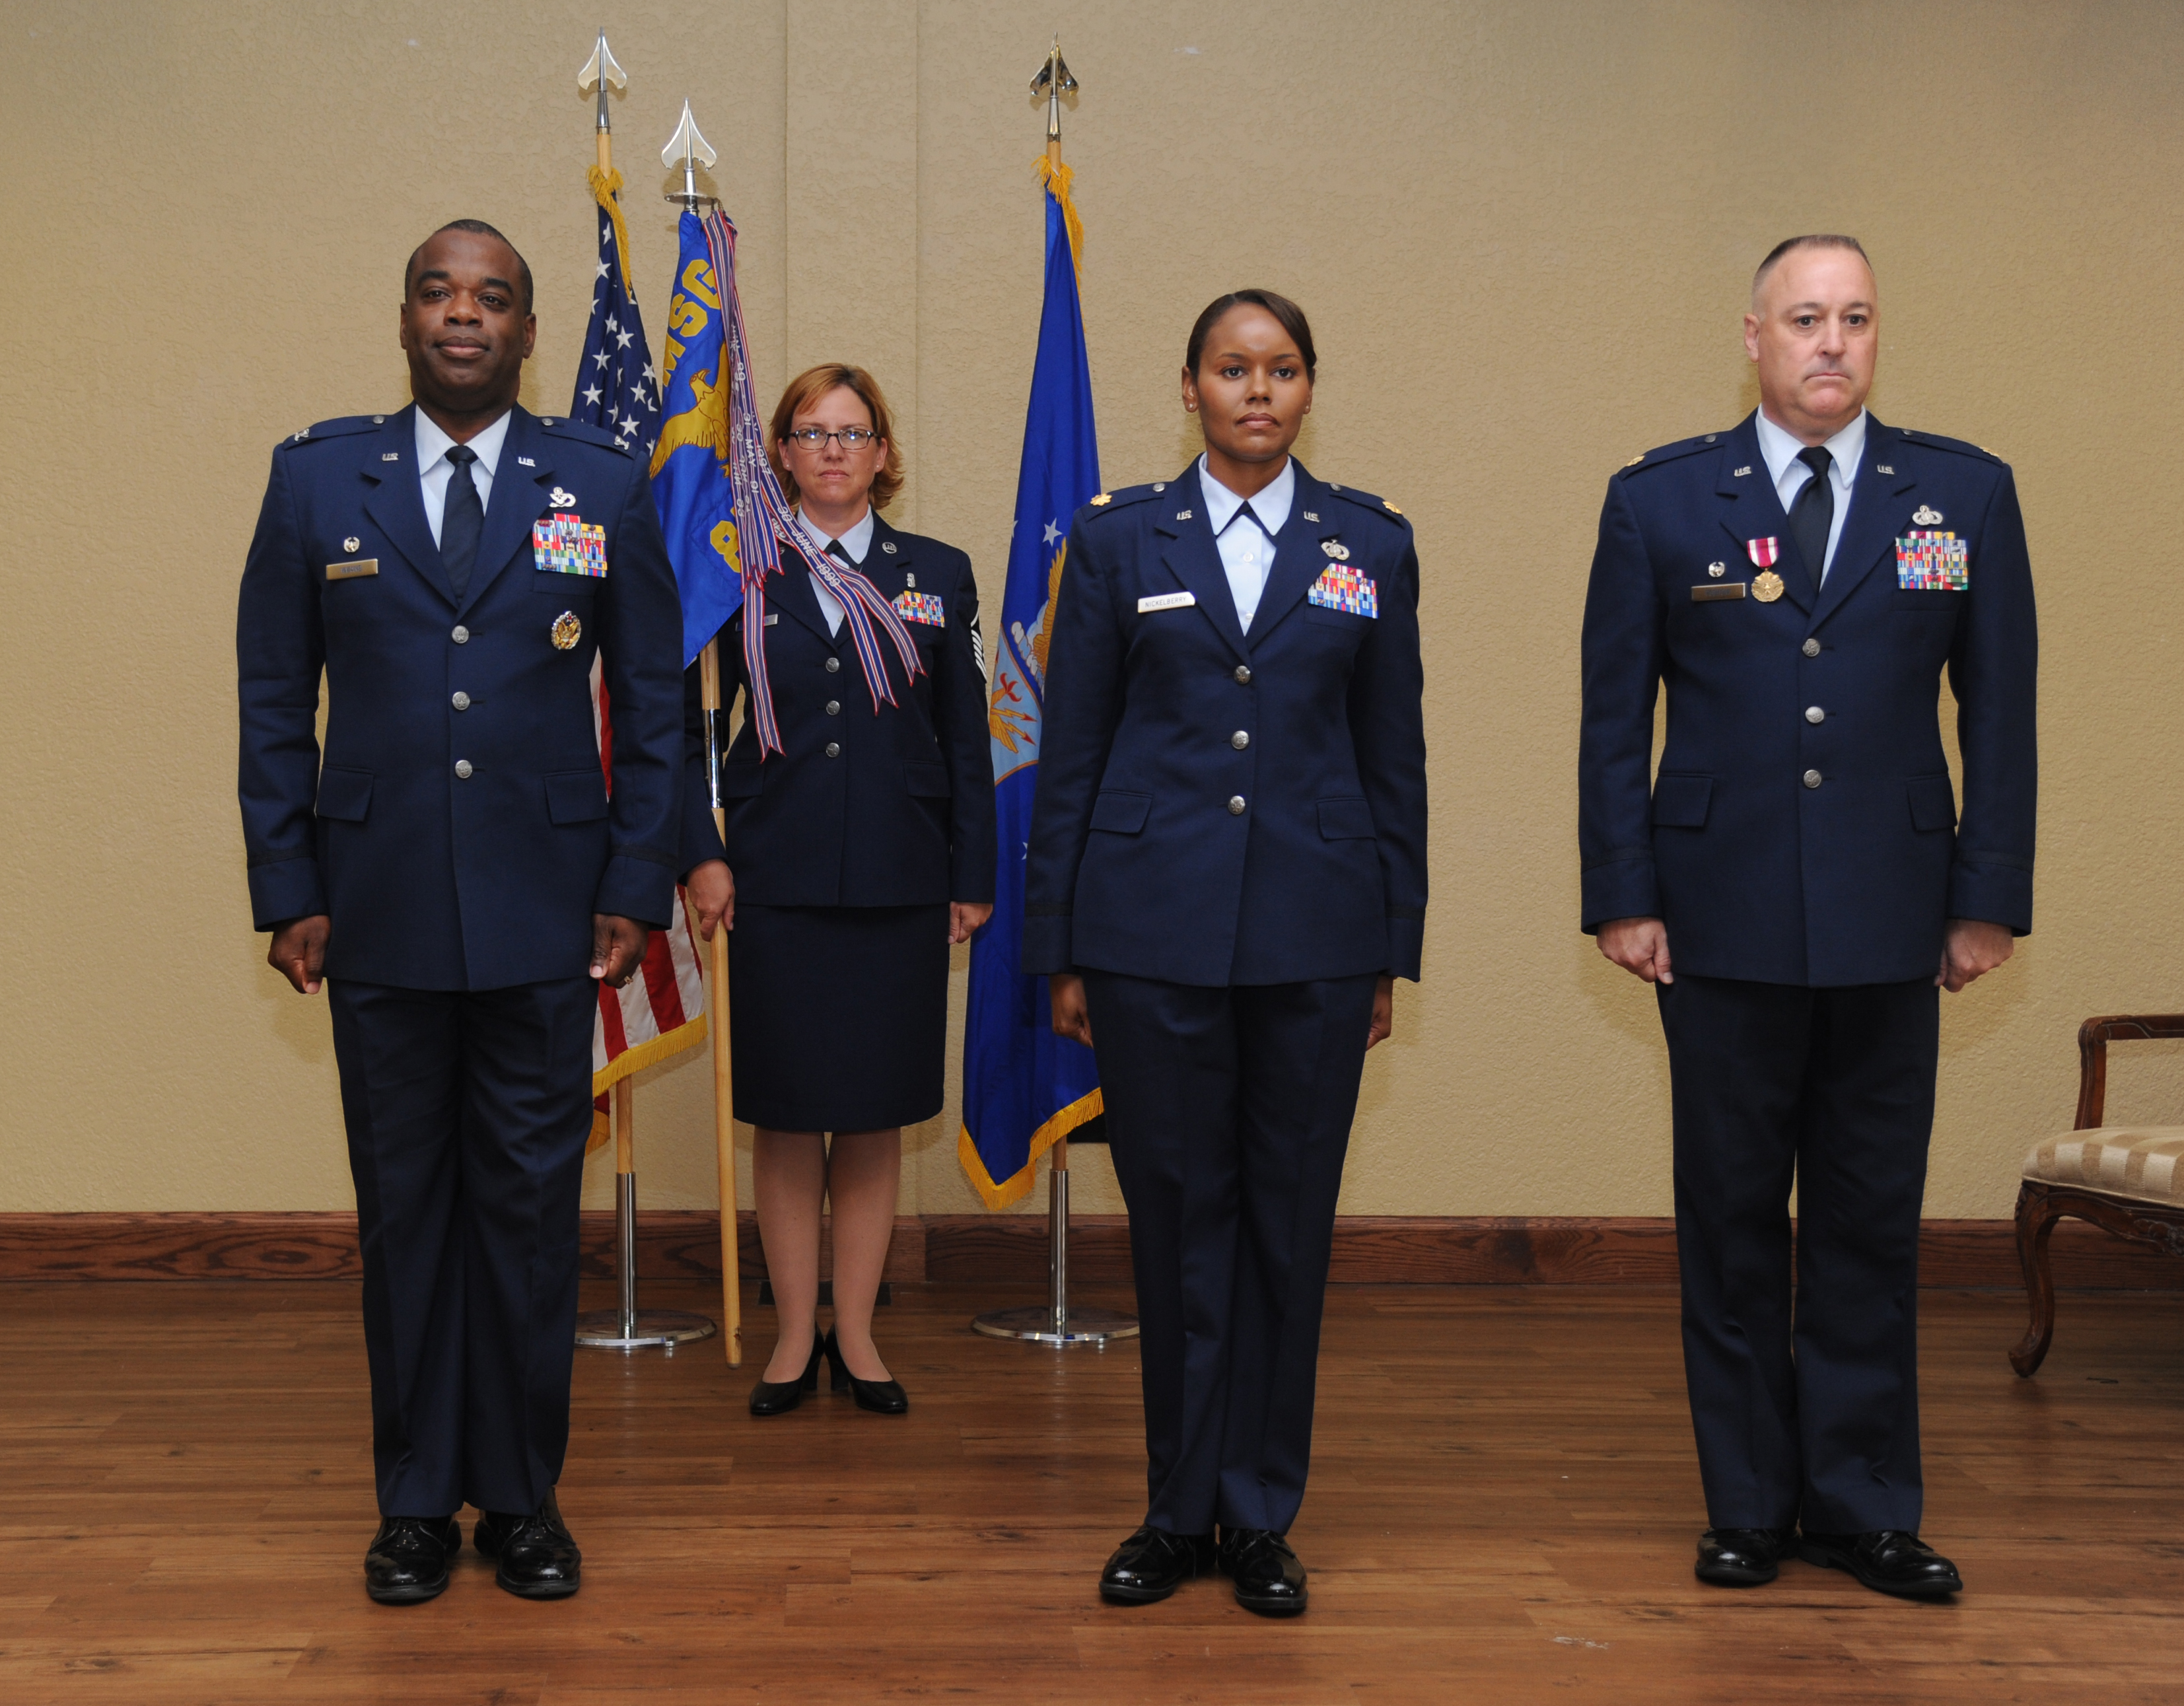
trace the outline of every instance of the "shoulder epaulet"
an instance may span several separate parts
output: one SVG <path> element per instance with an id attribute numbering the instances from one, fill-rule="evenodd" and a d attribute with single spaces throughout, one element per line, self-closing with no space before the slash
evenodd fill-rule
<path id="1" fill-rule="evenodd" d="M 1084 510 L 1095 516 L 1145 501 L 1163 493 L 1170 482 L 1159 482 L 1100 493 L 1089 499 Z"/>
<path id="2" fill-rule="evenodd" d="M 1407 519 L 1401 509 L 1388 500 L 1351 487 L 1329 482 L 1328 488 L 1331 493 L 1357 508 L 1369 512 L 1397 527 L 1407 527 Z"/>
<path id="3" fill-rule="evenodd" d="M 603 428 L 565 416 L 538 417 L 538 425 L 551 435 L 591 443 L 628 455 L 636 454 L 633 449 Z"/>
<path id="4" fill-rule="evenodd" d="M 2007 466 L 2003 459 L 1992 452 L 1974 443 L 1914 429 L 1898 429 L 1899 437 L 1914 445 L 1937 449 L 2000 466 Z"/>
<path id="5" fill-rule="evenodd" d="M 1717 446 L 1726 435 L 1721 432 L 1678 441 L 1643 452 L 1633 457 L 1618 471 L 1617 477 L 1628 477 L 1636 473 Z"/>
<path id="6" fill-rule="evenodd" d="M 281 441 L 281 448 L 287 448 L 319 439 L 337 438 L 371 431 L 385 423 L 387 415 L 338 417 L 315 423 L 308 428 L 292 434 Z"/>

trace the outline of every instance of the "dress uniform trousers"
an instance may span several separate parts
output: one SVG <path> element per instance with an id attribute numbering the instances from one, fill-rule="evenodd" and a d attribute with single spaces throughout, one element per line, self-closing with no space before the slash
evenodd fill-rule
<path id="1" fill-rule="evenodd" d="M 1938 991 L 1930 980 L 1825 989 L 1679 974 L 1657 989 L 1673 1078 L 1674 1190 L 1686 1377 L 1710 1525 L 1722 1528 L 1806 1527 L 1830 1533 L 1919 1530 L 1923 1504 L 1916 1371 L 1917 1255 L 1938 1047 Z M 1793 1286 L 1789 1200 L 1793 1181 L 1798 1196 Z"/>
<path id="2" fill-rule="evenodd" d="M 1260 986 L 1195 986 L 1089 969 L 1084 973 L 1113 1162 L 1128 1212 L 1138 1307 L 1149 1467 L 1148 1524 L 1179 1534 L 1202 1534 L 1220 1525 L 1287 1531 L 1301 1503 L 1308 1469 L 1319 1334 L 1337 1199 L 1371 1019 L 1375 974 Z"/>
<path id="3" fill-rule="evenodd" d="M 583 976 L 485 990 L 426 990 L 329 978 L 331 1012 L 359 1223 L 377 1494 L 382 1515 L 440 1517 L 465 1505 L 508 1514 L 535 1510 L 558 1480 L 566 1451 L 577 1293 L 579 1202 L 584 1153 L 592 1121 L 591 1057 L 598 985 Z"/>

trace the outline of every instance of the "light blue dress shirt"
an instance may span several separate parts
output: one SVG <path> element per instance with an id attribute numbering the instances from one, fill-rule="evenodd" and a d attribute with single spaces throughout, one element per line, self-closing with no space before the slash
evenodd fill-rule
<path id="1" fill-rule="evenodd" d="M 1867 414 L 1863 408 L 1852 421 L 1824 443 L 1832 460 L 1830 471 L 1834 505 L 1821 583 L 1832 562 L 1848 510 L 1866 434 Z M 1770 420 L 1763 408 L 1756 416 L 1761 452 L 1786 516 L 1795 498 L 1813 477 L 1811 468 L 1797 458 L 1806 447 L 1802 441 Z"/>
<path id="2" fill-rule="evenodd" d="M 458 442 L 450 438 L 419 407 L 415 415 L 416 451 L 425 510 L 436 546 L 439 543 L 448 488 L 453 469 L 445 454 Z M 494 473 L 510 424 L 510 414 L 506 413 L 466 443 L 478 459 L 471 467 L 471 474 L 481 501 L 482 510 L 488 508 Z"/>
<path id="3" fill-rule="evenodd" d="M 1295 484 L 1295 461 L 1286 457 L 1280 474 L 1248 500 L 1258 526 L 1237 520 L 1246 500 L 1226 488 L 1212 476 L 1203 453 L 1197 464 L 1201 489 L 1242 629 L 1248 632 L 1275 558 L 1273 537 L 1286 522 L 1293 501 Z"/>

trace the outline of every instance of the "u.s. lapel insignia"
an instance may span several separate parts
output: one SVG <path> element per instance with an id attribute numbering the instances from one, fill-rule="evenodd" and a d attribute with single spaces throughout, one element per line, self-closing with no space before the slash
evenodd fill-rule
<path id="1" fill-rule="evenodd" d="M 1351 555 L 1346 547 L 1335 539 L 1323 540 L 1322 548 L 1326 555 L 1340 562 L 1346 562 L 1349 560 Z"/>
<path id="2" fill-rule="evenodd" d="M 1185 521 L 1192 519 L 1193 512 L 1190 508 L 1178 512 L 1175 519 L 1179 521 Z"/>
<path id="3" fill-rule="evenodd" d="M 518 455 L 515 460 L 520 466 L 536 468 L 536 463 L 534 459 L 527 456 Z"/>
<path id="4" fill-rule="evenodd" d="M 398 453 L 388 452 L 382 454 L 381 460 L 384 462 L 398 462 L 399 459 Z"/>
<path id="5" fill-rule="evenodd" d="M 565 610 L 554 620 L 550 631 L 551 642 L 556 649 L 565 651 L 571 650 L 577 644 L 582 636 L 582 623 L 572 611 Z"/>
<path id="6" fill-rule="evenodd" d="M 1892 465 L 1875 464 L 1875 470 L 1877 473 L 1893 477 L 1897 471 Z"/>
<path id="7" fill-rule="evenodd" d="M 1318 513 L 1307 510 L 1301 512 L 1303 519 L 1312 523 L 1318 524 L 1321 518 Z"/>
<path id="8" fill-rule="evenodd" d="M 1752 469 L 1750 466 L 1747 465 L 1736 468 L 1732 471 L 1732 477 L 1743 477 L 1751 474 Z"/>
<path id="9" fill-rule="evenodd" d="M 1930 527 L 1936 526 L 1945 520 L 1942 513 L 1923 503 L 1911 518 L 1913 525 L 1921 527 Z"/>
<path id="10" fill-rule="evenodd" d="M 577 501 L 576 495 L 556 485 L 549 495 L 549 506 L 555 509 L 572 508 Z"/>

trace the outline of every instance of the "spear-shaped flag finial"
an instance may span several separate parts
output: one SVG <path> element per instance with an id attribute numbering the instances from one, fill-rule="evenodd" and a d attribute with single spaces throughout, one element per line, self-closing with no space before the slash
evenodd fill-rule
<path id="1" fill-rule="evenodd" d="M 598 37 L 593 52 L 578 74 L 579 93 L 597 96 L 597 129 L 604 133 L 611 130 L 609 99 L 609 90 L 627 91 L 627 75 L 611 53 L 603 29 Z"/>
<path id="2" fill-rule="evenodd" d="M 1046 59 L 1029 86 L 1033 94 L 1045 92 L 1048 97 L 1048 137 L 1050 143 L 1058 142 L 1060 136 L 1059 116 L 1061 96 L 1076 92 L 1079 87 L 1061 55 L 1056 34 Z"/>
<path id="3" fill-rule="evenodd" d="M 686 97 L 677 129 L 662 151 L 663 164 L 671 170 L 679 166 L 684 174 L 682 191 L 668 192 L 666 198 L 694 210 L 701 206 L 717 206 L 717 200 L 698 192 L 695 172 L 701 166 L 710 169 L 718 158 L 716 152 L 699 131 Z"/>

